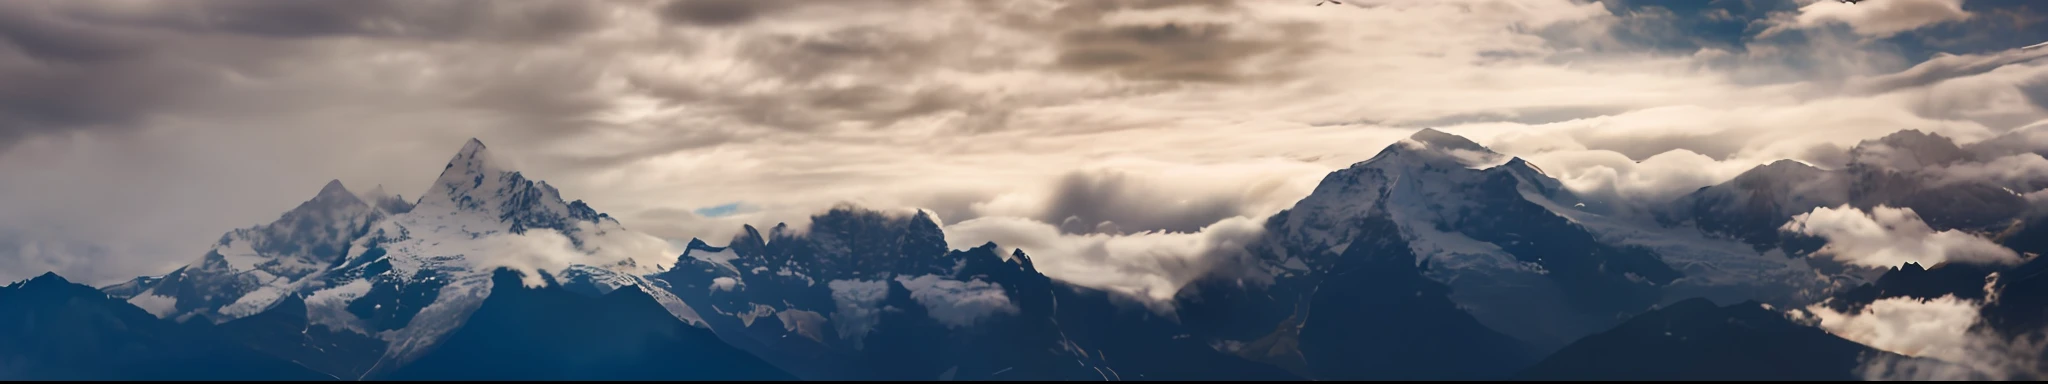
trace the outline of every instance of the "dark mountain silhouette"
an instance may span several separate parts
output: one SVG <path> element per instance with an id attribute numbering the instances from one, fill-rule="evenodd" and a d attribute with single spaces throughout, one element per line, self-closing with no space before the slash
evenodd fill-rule
<path id="1" fill-rule="evenodd" d="M 1862 380 L 1855 372 L 1867 357 L 1889 354 L 1829 334 L 1822 330 L 1792 322 L 1786 316 L 1751 301 L 1718 308 L 1705 299 L 1688 299 L 1635 317 L 1612 330 L 1587 337 L 1556 352 L 1519 375 L 1521 379 L 1548 380 Z"/>
<path id="2" fill-rule="evenodd" d="M 92 287 L 72 283 L 50 272 L 32 279 L 0 288 L 0 380 L 330 380 L 334 379 L 286 360 L 241 347 L 205 324 L 184 325 L 162 320 L 126 302 L 114 299 Z"/>
<path id="3" fill-rule="evenodd" d="M 393 372 L 389 379 L 402 380 L 789 380 L 795 378 L 745 352 L 724 344 L 711 331 L 687 325 L 662 308 L 651 296 L 637 288 L 622 288 L 600 297 L 583 296 L 563 289 L 552 277 L 546 277 L 547 287 L 524 288 L 519 273 L 502 269 L 493 274 L 492 292 L 465 324 L 421 358 Z"/>
<path id="4" fill-rule="evenodd" d="M 724 248 L 693 240 L 675 267 L 657 277 L 671 292 L 696 306 L 710 325 L 736 346 L 759 354 L 803 378 L 835 380 L 1051 380 L 1216 379 L 1277 380 L 1299 379 L 1281 370 L 1228 356 L 1189 336 L 1169 317 L 1156 315 L 1137 302 L 1113 294 L 1056 281 L 1040 273 L 1022 250 L 1004 255 L 995 243 L 950 252 L 940 228 L 927 214 L 891 215 L 844 205 L 813 217 L 807 233 L 798 234 L 779 224 L 765 234 L 749 225 Z M 964 294 L 976 295 L 976 301 L 963 301 Z"/>

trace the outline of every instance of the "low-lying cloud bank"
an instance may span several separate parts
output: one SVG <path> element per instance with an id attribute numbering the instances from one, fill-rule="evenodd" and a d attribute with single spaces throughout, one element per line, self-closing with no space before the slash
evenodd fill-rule
<path id="1" fill-rule="evenodd" d="M 2048 379 L 2042 360 L 2047 332 L 2036 332 L 2016 337 L 1999 334 L 1986 327 L 1980 316 L 1983 303 L 1950 295 L 1927 300 L 1899 297 L 1878 300 L 1857 313 L 1839 313 L 1820 305 L 1809 306 L 1806 313 L 1819 320 L 1820 327 L 1838 336 L 1879 349 L 1910 357 L 1934 359 L 1930 361 L 1896 358 L 1875 358 L 1864 362 L 1858 372 L 1868 380 L 2020 380 L 2027 381 Z"/>
<path id="2" fill-rule="evenodd" d="M 1888 268 L 1910 263 L 1933 265 L 1949 262 L 2001 265 L 2013 265 L 2023 261 L 2017 253 L 1984 238 L 1957 230 L 1933 231 L 1911 208 L 1896 208 L 1880 205 L 1867 212 L 1845 205 L 1831 208 L 1825 207 L 1795 216 L 1782 230 L 1824 238 L 1829 242 L 1818 253 L 1848 264 L 1876 268 Z"/>
<path id="3" fill-rule="evenodd" d="M 1051 224 L 1022 218 L 998 217 L 982 218 L 954 224 L 946 228 L 947 241 L 952 244 L 981 244 L 992 241 L 1010 250 L 1021 249 L 1033 258 L 1035 266 L 1046 275 L 1079 285 L 1104 289 L 1144 300 L 1159 309 L 1185 284 L 1208 273 L 1216 267 L 1242 261 L 1247 257 L 1245 246 L 1263 235 L 1262 221 L 1240 216 L 1222 220 L 1192 233 L 1150 232 L 1126 235 L 1082 234 L 1065 234 Z"/>

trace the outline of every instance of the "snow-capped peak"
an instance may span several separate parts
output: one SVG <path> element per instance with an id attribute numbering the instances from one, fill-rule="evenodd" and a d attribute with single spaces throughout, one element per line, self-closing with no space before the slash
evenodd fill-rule
<path id="1" fill-rule="evenodd" d="M 1429 128 L 1425 128 L 1409 137 L 1389 146 L 1378 155 L 1359 165 L 1369 164 L 1379 168 L 1419 166 L 1423 167 L 1432 166 L 1442 167 L 1457 166 L 1474 169 L 1485 169 L 1501 165 L 1509 161 L 1509 157 L 1493 151 L 1464 137 Z"/>
<path id="2" fill-rule="evenodd" d="M 356 198 L 360 201 L 360 198 L 356 196 L 345 187 L 340 180 L 336 179 L 330 181 L 323 186 L 316 196 L 315 200 L 327 199 Z"/>
<path id="3" fill-rule="evenodd" d="M 520 172 L 505 169 L 495 161 L 482 142 L 472 138 L 448 163 L 429 191 L 422 196 L 416 206 L 435 206 L 439 210 L 478 212 L 495 217 L 509 225 L 511 233 L 524 233 L 527 229 L 546 228 L 568 233 L 578 231 L 576 222 L 614 221 L 608 216 L 597 212 L 580 201 L 566 202 L 561 198 L 558 190 L 547 183 L 529 179 Z M 580 240 L 572 236 L 581 246 Z"/>
<path id="4" fill-rule="evenodd" d="M 1448 133 L 1432 128 L 1423 128 L 1405 140 L 1425 145 L 1432 149 L 1445 150 L 1455 149 L 1485 153 L 1495 153 L 1489 149 L 1464 137 Z"/>
<path id="5" fill-rule="evenodd" d="M 203 316 L 219 322 L 247 316 L 269 308 L 278 298 L 291 292 L 298 283 L 331 266 L 345 256 L 351 242 L 384 216 L 336 180 L 326 183 L 314 197 L 285 213 L 271 223 L 233 230 L 221 236 L 211 250 L 185 266 L 159 279 L 138 279 L 135 284 L 121 284 L 110 289 L 161 316 L 183 319 L 194 315 Z"/>
<path id="6" fill-rule="evenodd" d="M 478 190 L 491 191 L 498 188 L 503 171 L 494 162 L 485 145 L 479 140 L 472 138 L 446 165 L 443 172 L 434 183 L 432 189 L 421 197 L 419 204 L 453 203 L 463 207 L 481 207 L 485 202 L 481 199 L 473 192 Z"/>

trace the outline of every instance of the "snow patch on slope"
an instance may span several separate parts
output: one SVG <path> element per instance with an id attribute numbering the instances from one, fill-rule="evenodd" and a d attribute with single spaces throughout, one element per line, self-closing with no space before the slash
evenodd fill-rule
<path id="1" fill-rule="evenodd" d="M 711 251 L 699 249 L 689 249 L 684 252 L 684 255 L 700 260 L 725 267 L 727 270 L 737 272 L 737 268 L 731 262 L 740 257 L 729 248 L 724 248 L 716 251 Z"/>
<path id="2" fill-rule="evenodd" d="M 674 294 L 654 286 L 641 278 L 635 277 L 638 282 L 635 286 L 642 291 L 650 295 L 671 314 L 691 325 L 696 327 L 709 329 L 709 324 L 703 320 L 699 313 Z"/>
<path id="3" fill-rule="evenodd" d="M 791 309 L 778 312 L 776 315 L 783 324 L 786 332 L 793 332 L 817 342 L 824 342 L 823 327 L 828 321 L 821 313 L 812 311 Z"/>
<path id="4" fill-rule="evenodd" d="M 381 223 L 375 233 L 400 235 L 377 246 L 385 250 L 391 275 L 409 279 L 429 270 L 449 279 L 432 304 L 421 310 L 404 329 L 388 331 L 382 336 L 393 344 L 390 355 L 404 361 L 462 323 L 490 292 L 491 272 L 499 268 L 508 268 L 523 273 L 522 284 L 531 287 L 545 286 L 546 282 L 538 272 L 563 270 L 579 265 L 595 267 L 629 275 L 652 274 L 662 254 L 670 254 L 664 241 L 655 238 L 652 245 L 633 237 L 646 235 L 626 231 L 612 222 L 575 222 L 575 235 L 584 240 L 581 248 L 569 236 L 549 228 L 529 228 L 523 233 L 512 233 L 506 223 L 494 217 L 444 204 L 421 204 L 412 211 Z M 350 257 L 355 260 L 371 247 L 366 240 Z"/>
<path id="5" fill-rule="evenodd" d="M 355 316 L 347 311 L 348 303 L 368 293 L 372 288 L 372 283 L 367 280 L 359 279 L 337 286 L 316 290 L 305 298 L 310 323 L 324 325 L 337 330 L 347 330 L 366 335 L 370 334 Z"/>
<path id="6" fill-rule="evenodd" d="M 271 283 L 261 287 L 243 296 L 233 303 L 221 309 L 220 314 L 233 318 L 241 318 L 259 313 L 266 309 L 289 292 L 288 288 L 280 287 L 284 284 Z"/>

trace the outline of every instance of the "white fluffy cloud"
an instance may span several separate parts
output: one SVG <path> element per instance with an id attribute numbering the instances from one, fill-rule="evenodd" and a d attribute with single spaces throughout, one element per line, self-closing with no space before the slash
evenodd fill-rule
<path id="1" fill-rule="evenodd" d="M 1021 248 L 1032 258 L 1036 267 L 1046 275 L 1084 286 L 1097 287 L 1147 300 L 1158 310 L 1185 284 L 1219 266 L 1228 265 L 1244 257 L 1244 246 L 1264 233 L 1261 222 L 1247 217 L 1233 217 L 1205 227 L 1194 233 L 1166 233 L 1154 232 L 1117 236 L 1097 234 L 1062 234 L 1052 225 L 1033 220 L 1008 217 L 991 217 L 960 222 L 947 228 L 947 241 L 952 244 L 981 244 L 991 241 L 1011 249 Z"/>
<path id="2" fill-rule="evenodd" d="M 2034 153 L 2028 153 L 2017 155 L 2000 157 L 1987 162 L 1969 162 L 1956 164 L 1941 168 L 1936 174 L 1940 177 L 1936 183 L 1981 182 L 1988 182 L 2010 188 L 2023 188 L 2048 182 L 2048 159 Z"/>
<path id="3" fill-rule="evenodd" d="M 1896 0 L 1863 2 L 1853 4 L 1830 0 L 1813 0 L 1800 8 L 1791 27 L 1800 28 L 1813 28 L 1835 23 L 1845 24 L 1858 34 L 1876 37 L 1888 37 L 1902 32 L 1940 23 L 1967 20 L 1972 15 L 1962 9 L 1963 0 Z"/>
<path id="4" fill-rule="evenodd" d="M 880 321 L 884 308 L 881 303 L 887 299 L 889 288 L 889 282 L 882 280 L 836 280 L 828 282 L 835 305 L 835 310 L 830 318 L 840 339 L 850 340 L 857 349 L 862 347 L 864 338 Z"/>
<path id="5" fill-rule="evenodd" d="M 485 271 L 501 268 L 510 268 L 523 274 L 522 283 L 529 287 L 545 287 L 545 282 L 536 272 L 547 272 L 558 277 L 563 269 L 576 264 L 593 266 L 610 267 L 625 262 L 635 266 L 624 270 L 633 273 L 650 273 L 659 270 L 660 266 L 673 263 L 681 251 L 662 239 L 637 232 L 617 230 L 602 231 L 589 222 L 577 222 L 580 232 L 587 234 L 603 233 L 584 237 L 583 249 L 578 249 L 568 237 L 552 229 L 531 229 L 522 234 L 503 232 L 485 236 L 472 242 L 470 253 L 489 256 L 472 258 L 482 263 L 477 267 Z"/>
<path id="6" fill-rule="evenodd" d="M 274 218 L 332 178 L 416 196 L 465 138 L 480 137 L 504 160 L 640 230 L 667 238 L 727 239 L 743 224 L 793 223 L 842 201 L 879 209 L 928 207 L 952 223 L 987 216 L 1065 223 L 1059 213 L 1100 212 L 1075 222 L 1079 228 L 1152 240 L 1151 229 L 1189 230 L 1241 215 L 1256 221 L 1304 196 L 1323 174 L 1365 158 L 1421 127 L 1441 127 L 1533 161 L 1578 189 L 1648 201 L 1720 181 L 1748 167 L 1790 157 L 1825 167 L 1843 146 L 1906 128 L 1977 139 L 2047 117 L 2015 85 L 2044 71 L 2030 52 L 1966 52 L 1921 61 L 1877 40 L 1818 33 L 1796 42 L 1756 40 L 1678 52 L 1664 46 L 1694 41 L 1691 30 L 1644 31 L 1660 13 L 1612 9 L 1617 4 L 1562 0 L 1348 1 L 1344 8 L 1287 2 L 1031 1 L 736 2 L 743 13 L 719 13 L 661 1 L 437 7 L 371 1 L 252 7 L 233 2 L 149 3 L 27 0 L 0 5 L 0 32 L 38 44 L 0 46 L 0 77 L 22 91 L 0 96 L 0 118 L 33 117 L 32 130 L 0 130 L 0 231 L 15 230 L 13 244 L 75 244 L 92 262 L 49 263 L 0 246 L 0 279 L 25 278 L 47 268 L 97 284 L 166 271 L 202 252 L 221 232 Z M 1817 1 L 1798 11 L 1811 26 L 1849 24 L 1871 33 L 1956 19 L 1936 2 L 1896 0 L 1846 6 Z M 192 15 L 227 15 L 236 20 L 281 20 L 280 14 L 310 17 L 305 23 L 231 23 L 194 19 Z M 732 203 L 752 208 L 712 218 L 692 211 Z"/>
<path id="7" fill-rule="evenodd" d="M 2040 380 L 2048 377 L 2036 367 L 2044 347 L 2031 337 L 2007 338 L 1980 327 L 1979 311 L 1982 303 L 1951 296 L 1926 300 L 1900 297 L 1877 300 L 1858 313 L 1839 313 L 1818 304 L 1805 309 L 1820 321 L 1820 327 L 1840 337 L 1876 348 L 1906 356 L 1933 359 L 1937 362 L 1892 358 L 1870 359 L 1860 369 L 1867 380 Z"/>
<path id="8" fill-rule="evenodd" d="M 1844 205 L 1839 207 L 1823 207 L 1794 217 L 1782 229 L 1786 231 L 1825 238 L 1828 244 L 1818 252 L 1848 264 L 1876 268 L 1894 267 L 1910 262 L 1925 265 L 1953 262 L 1984 264 L 2014 264 L 2022 261 L 2015 252 L 1981 237 L 1956 230 L 1933 231 L 1911 208 L 1895 208 L 1879 205 L 1868 212 Z"/>
<path id="9" fill-rule="evenodd" d="M 1614 151 L 1582 150 L 1554 150 L 1527 156 L 1527 160 L 1537 164 L 1574 191 L 1593 197 L 1606 198 L 1614 201 L 1650 204 L 1669 201 L 1699 188 L 1731 179 L 1759 164 L 1746 161 L 1723 161 L 1683 149 L 1679 149 L 1654 155 L 1640 161 L 1635 161 L 1620 153 Z"/>
<path id="10" fill-rule="evenodd" d="M 978 280 L 964 281 L 953 280 L 934 275 L 924 275 L 914 278 L 899 275 L 895 280 L 909 290 L 913 299 L 923 306 L 934 319 L 950 328 L 971 327 L 979 319 L 999 313 L 1015 313 L 1019 310 L 1010 300 L 1000 284 Z"/>

